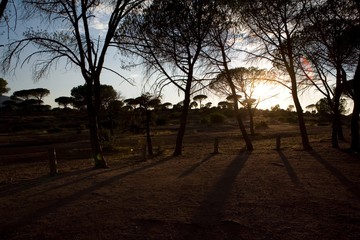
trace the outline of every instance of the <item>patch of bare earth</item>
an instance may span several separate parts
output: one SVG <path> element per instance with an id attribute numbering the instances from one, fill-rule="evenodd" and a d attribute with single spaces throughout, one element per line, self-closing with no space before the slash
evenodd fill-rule
<path id="1" fill-rule="evenodd" d="M 163 154 L 142 162 L 140 156 L 132 153 L 112 153 L 107 157 L 111 168 L 100 170 L 92 170 L 90 158 L 59 160 L 59 175 L 52 177 L 47 176 L 48 171 L 46 159 L 12 164 L 7 163 L 0 166 L 1 177 L 0 194 L 0 239 L 360 239 L 360 163 L 358 155 L 331 148 L 328 138 L 310 134 L 314 151 L 302 151 L 296 144 L 301 140 L 295 135 L 288 134 L 283 128 L 282 149 L 278 151 L 274 150 L 275 141 L 271 132 L 254 137 L 255 150 L 251 152 L 240 151 L 244 144 L 236 133 L 219 133 L 189 132 L 185 142 L 184 155 L 180 157 L 171 157 L 171 146 L 174 136 L 154 136 L 154 140 L 162 143 Z M 220 154 L 213 154 L 213 140 L 217 136 L 220 140 Z M 75 149 L 86 148 L 85 142 L 82 147 L 73 145 Z"/>

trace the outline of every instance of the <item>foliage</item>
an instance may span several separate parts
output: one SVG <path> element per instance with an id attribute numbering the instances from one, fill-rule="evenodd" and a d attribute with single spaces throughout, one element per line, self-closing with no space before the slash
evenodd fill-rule
<path id="1" fill-rule="evenodd" d="M 6 80 L 2 78 L 0 78 L 0 96 L 2 96 L 2 94 L 6 93 L 11 89 L 7 87 L 7 83 L 8 84 Z"/>
<path id="2" fill-rule="evenodd" d="M 119 99 L 119 95 L 111 85 L 101 84 L 99 88 L 100 90 L 100 104 L 102 108 L 107 109 L 108 109 L 111 103 L 111 102 L 115 101 Z M 87 88 L 85 83 L 84 85 L 80 85 L 71 89 L 71 95 L 73 98 L 73 103 L 72 101 L 73 106 L 79 109 L 83 109 L 86 107 L 87 101 L 86 102 Z"/>
<path id="3" fill-rule="evenodd" d="M 55 101 L 55 102 L 59 104 L 59 106 L 64 106 L 62 107 L 67 108 L 68 105 L 73 104 L 74 100 L 72 97 L 60 96 L 62 97 L 59 97 L 53 100 Z"/>
<path id="4" fill-rule="evenodd" d="M 223 114 L 215 112 L 216 113 L 212 113 L 210 116 L 210 122 L 213 124 L 220 124 L 224 123 L 226 118 Z"/>
<path id="5" fill-rule="evenodd" d="M 270 127 L 268 125 L 265 121 L 261 121 L 255 124 L 255 128 L 259 130 L 263 129 L 267 129 Z"/>

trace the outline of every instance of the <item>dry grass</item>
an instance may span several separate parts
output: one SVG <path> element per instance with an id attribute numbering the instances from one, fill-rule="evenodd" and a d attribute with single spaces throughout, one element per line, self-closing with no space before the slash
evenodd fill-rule
<path id="1" fill-rule="evenodd" d="M 329 129 L 316 127 L 308 129 L 314 151 L 301 151 L 296 125 L 273 126 L 253 137 L 255 150 L 251 152 L 241 151 L 244 145 L 237 130 L 229 128 L 190 129 L 185 139 L 183 157 L 171 157 L 175 134 L 171 131 L 158 132 L 154 137 L 154 145 L 162 148 L 162 154 L 143 162 L 139 149 L 143 136 L 122 136 L 113 141 L 115 151 L 106 153 L 111 169 L 93 170 L 88 155 L 88 143 L 79 138 L 72 142 L 63 142 L 75 137 L 70 135 L 49 145 L 24 146 L 24 141 L 19 145 L 2 142 L 0 190 L 0 239 L 360 239 L 360 165 L 359 156 L 345 151 L 330 148 Z M 47 155 L 46 148 L 54 145 L 58 150 L 58 160 L 59 175 L 48 178 Z M 280 132 L 282 136 L 282 151 L 275 151 L 275 137 Z M 214 138 L 220 138 L 220 154 L 212 154 Z M 19 157 L 23 151 L 26 155 L 39 148 L 45 150 L 39 156 Z M 9 158 L 13 156 L 14 163 L 3 157 Z M 20 160 L 15 162 L 17 155 Z"/>

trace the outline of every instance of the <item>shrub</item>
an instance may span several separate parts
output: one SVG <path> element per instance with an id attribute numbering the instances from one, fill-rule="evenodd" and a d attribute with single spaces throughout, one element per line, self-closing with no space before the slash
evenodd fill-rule
<path id="1" fill-rule="evenodd" d="M 167 119 L 163 117 L 158 117 L 156 120 L 156 125 L 159 126 L 163 126 L 167 124 Z"/>
<path id="2" fill-rule="evenodd" d="M 258 129 L 268 129 L 269 128 L 267 123 L 265 121 L 261 121 L 261 122 L 255 124 L 255 128 Z"/>
<path id="3" fill-rule="evenodd" d="M 225 122 L 225 115 L 224 115 L 220 113 L 212 113 L 210 116 L 210 120 L 212 124 L 220 124 Z"/>
<path id="4" fill-rule="evenodd" d="M 208 125 L 210 122 L 208 118 L 201 118 L 200 121 L 200 123 L 204 125 Z"/>

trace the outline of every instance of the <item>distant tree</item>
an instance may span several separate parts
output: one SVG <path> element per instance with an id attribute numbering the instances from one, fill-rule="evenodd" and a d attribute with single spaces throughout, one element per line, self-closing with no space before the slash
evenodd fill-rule
<path id="1" fill-rule="evenodd" d="M 316 113 L 316 104 L 308 104 L 310 105 L 306 106 L 306 109 L 312 113 Z"/>
<path id="2" fill-rule="evenodd" d="M 218 107 L 220 107 L 222 109 L 226 109 L 228 106 L 228 102 L 226 101 L 221 101 L 218 103 Z"/>
<path id="3" fill-rule="evenodd" d="M 58 103 L 59 106 L 63 106 L 64 109 L 65 107 L 65 109 L 69 107 L 67 106 L 71 104 L 75 101 L 74 100 L 72 97 L 63 96 L 59 97 L 53 100 L 57 103 Z"/>
<path id="4" fill-rule="evenodd" d="M 76 1 L 45 1 L 21 1 L 25 6 L 24 8 L 27 14 L 36 18 L 41 18 L 42 24 L 36 28 L 31 28 L 24 31 L 23 38 L 12 42 L 7 46 L 7 50 L 3 56 L 2 67 L 5 70 L 9 70 L 14 65 L 19 65 L 21 61 L 26 62 L 38 57 L 39 61 L 35 61 L 34 74 L 36 79 L 42 78 L 61 62 L 65 62 L 70 67 L 74 67 L 78 68 L 86 84 L 86 107 L 88 114 L 92 155 L 95 167 L 100 168 L 107 167 L 100 143 L 98 128 L 99 124 L 98 117 L 101 105 L 100 92 L 101 77 L 103 72 L 107 70 L 121 77 L 119 73 L 114 70 L 110 69 L 106 66 L 106 58 L 113 42 L 116 31 L 124 24 L 124 18 L 129 14 L 140 9 L 145 0 L 124 0 L 110 1 L 106 0 Z M 102 32 L 94 30 L 94 22 L 103 22 L 106 27 Z M 31 52 L 25 52 L 28 46 L 35 46 L 37 48 L 31 48 Z M 29 54 L 22 58 L 24 52 Z M 16 57 L 17 61 L 13 61 Z"/>
<path id="5" fill-rule="evenodd" d="M 294 108 L 295 108 L 294 105 L 288 105 L 287 109 L 286 110 L 290 112 L 293 112 Z"/>
<path id="6" fill-rule="evenodd" d="M 207 99 L 207 96 L 203 94 L 200 94 L 193 97 L 194 102 L 195 101 L 198 101 L 199 103 L 199 108 L 201 108 L 204 106 L 201 104 L 203 100 Z"/>
<path id="7" fill-rule="evenodd" d="M 7 87 L 7 83 L 8 85 L 7 81 L 2 78 L 0 78 L 0 96 L 2 96 L 2 94 L 6 93 L 11 89 Z"/>
<path id="8" fill-rule="evenodd" d="M 35 89 L 31 89 L 15 91 L 11 97 L 14 101 L 21 101 L 17 104 L 23 109 L 28 109 L 26 110 L 36 109 L 30 106 L 36 105 L 40 106 L 43 102 L 43 98 L 51 93 L 48 89 L 41 88 L 37 88 Z M 38 109 L 45 109 L 45 107 L 38 107 Z"/>
<path id="9" fill-rule="evenodd" d="M 149 93 L 144 93 L 139 97 L 134 100 L 140 107 L 141 108 L 145 110 L 146 118 L 146 135 L 147 143 L 148 153 L 151 157 L 153 154 L 153 149 L 151 136 L 150 131 L 151 113 L 151 109 L 156 107 L 160 105 L 161 101 L 159 97 L 155 97 L 153 96 Z"/>
<path id="10" fill-rule="evenodd" d="M 190 104 L 189 108 L 192 109 L 193 108 L 197 108 L 198 107 L 198 103 L 196 101 L 192 101 Z"/>
<path id="11" fill-rule="evenodd" d="M 34 89 L 30 89 L 31 95 L 32 96 L 36 99 L 40 101 L 42 101 L 44 97 L 48 96 L 50 94 L 50 90 L 43 88 L 38 88 Z"/>
<path id="12" fill-rule="evenodd" d="M 211 108 L 212 104 L 212 102 L 208 102 L 205 104 L 205 108 Z"/>
<path id="13" fill-rule="evenodd" d="M 113 117 L 123 109 L 124 103 L 123 101 L 116 99 L 112 99 L 114 100 L 109 101 L 107 108 L 107 111 L 110 123 L 110 131 L 111 135 L 114 135 L 114 122 Z"/>
<path id="14" fill-rule="evenodd" d="M 276 106 L 271 107 L 271 111 L 276 112 L 281 110 L 280 105 L 278 104 L 274 105 Z"/>
<path id="15" fill-rule="evenodd" d="M 13 92 L 13 96 L 12 94 L 13 99 L 15 99 L 22 100 L 22 101 L 30 99 L 32 95 L 30 90 L 20 90 Z"/>
<path id="16" fill-rule="evenodd" d="M 332 120 L 332 119 L 334 115 L 334 111 L 333 106 L 329 105 L 327 98 L 325 97 L 326 98 L 321 98 L 316 104 L 316 109 L 319 115 L 324 116 L 322 117 L 327 117 L 329 121 Z M 341 97 L 338 110 L 340 114 L 346 114 L 347 111 L 346 106 L 346 99 Z"/>
<path id="17" fill-rule="evenodd" d="M 162 109 L 169 109 L 172 105 L 172 103 L 168 102 L 166 102 L 162 104 Z"/>
<path id="18" fill-rule="evenodd" d="M 111 85 L 101 84 L 100 85 L 100 109 L 108 110 L 107 109 L 110 103 L 111 102 L 119 99 L 119 95 Z M 85 83 L 84 85 L 80 85 L 71 89 L 71 96 L 73 97 L 74 101 L 74 106 L 79 109 L 84 109 L 86 106 L 87 88 Z"/>

